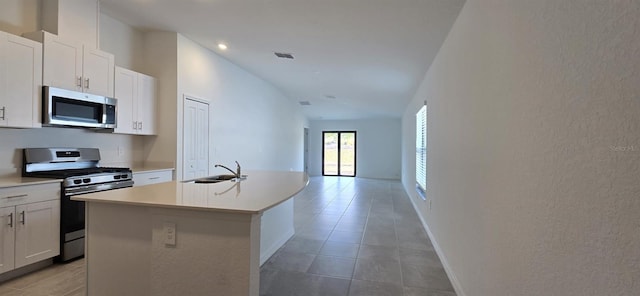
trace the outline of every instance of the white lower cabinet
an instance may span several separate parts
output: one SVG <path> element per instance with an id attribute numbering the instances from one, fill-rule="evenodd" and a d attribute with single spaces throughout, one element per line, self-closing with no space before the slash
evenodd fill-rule
<path id="1" fill-rule="evenodd" d="M 3 208 L 0 208 L 0 219 L 3 223 L 0 223 L 0 273 L 6 272 L 11 270 L 15 268 L 14 258 L 15 236 L 15 207 L 7 207 Z"/>
<path id="2" fill-rule="evenodd" d="M 133 173 L 134 186 L 140 186 L 168 182 L 172 181 L 173 177 L 173 170 L 161 170 L 159 171 L 137 172 Z"/>
<path id="3" fill-rule="evenodd" d="M 55 183 L 50 186 L 23 186 L 16 189 L 0 189 L 0 237 L 0 273 L 5 272 L 59 255 L 60 211 L 60 197 L 59 184 Z"/>

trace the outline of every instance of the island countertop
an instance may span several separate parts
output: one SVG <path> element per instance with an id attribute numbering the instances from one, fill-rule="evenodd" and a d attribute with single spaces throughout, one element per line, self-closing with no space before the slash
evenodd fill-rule
<path id="1" fill-rule="evenodd" d="M 247 178 L 238 182 L 228 181 L 207 184 L 185 183 L 175 181 L 143 186 L 106 191 L 75 196 L 71 199 L 89 202 L 110 203 L 143 206 L 229 212 L 240 213 L 261 213 L 287 200 L 302 190 L 308 183 L 308 175 L 303 172 L 261 171 L 245 171 Z"/>

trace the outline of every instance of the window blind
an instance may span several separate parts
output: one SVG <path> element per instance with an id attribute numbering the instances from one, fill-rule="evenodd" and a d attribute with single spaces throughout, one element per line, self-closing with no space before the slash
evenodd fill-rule
<path id="1" fill-rule="evenodd" d="M 416 177 L 417 189 L 419 193 L 421 193 L 422 198 L 425 198 L 427 185 L 427 161 L 426 156 L 427 150 L 427 106 L 425 105 L 416 113 Z"/>

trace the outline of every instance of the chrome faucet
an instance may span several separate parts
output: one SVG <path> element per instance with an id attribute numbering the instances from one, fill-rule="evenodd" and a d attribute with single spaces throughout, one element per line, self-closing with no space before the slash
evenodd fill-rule
<path id="1" fill-rule="evenodd" d="M 235 161 L 236 165 L 237 165 L 236 172 L 235 172 L 229 168 L 225 166 L 220 164 L 217 164 L 213 167 L 221 167 L 229 171 L 233 174 L 234 174 L 237 179 L 239 179 L 242 177 L 241 172 L 241 167 L 237 161 Z"/>

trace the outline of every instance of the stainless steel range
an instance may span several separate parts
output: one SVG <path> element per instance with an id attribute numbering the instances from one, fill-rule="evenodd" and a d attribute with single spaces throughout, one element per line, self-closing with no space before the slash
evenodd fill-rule
<path id="1" fill-rule="evenodd" d="M 61 244 L 59 261 L 68 261 L 84 255 L 85 217 L 85 209 L 84 202 L 71 200 L 71 196 L 133 186 L 132 173 L 129 168 L 100 167 L 99 163 L 100 159 L 99 149 L 95 148 L 25 148 L 23 156 L 23 177 L 53 178 L 63 179 L 61 191 L 61 231 L 60 238 Z"/>

